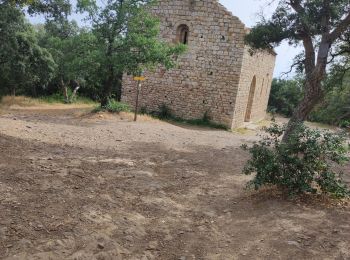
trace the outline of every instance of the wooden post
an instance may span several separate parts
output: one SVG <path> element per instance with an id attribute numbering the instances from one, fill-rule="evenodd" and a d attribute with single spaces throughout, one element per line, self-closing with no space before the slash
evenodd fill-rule
<path id="1" fill-rule="evenodd" d="M 139 100 L 139 94 L 141 86 L 141 82 L 139 79 L 137 82 L 137 87 L 136 96 L 135 109 L 134 120 L 136 123 L 137 119 L 138 110 Z"/>

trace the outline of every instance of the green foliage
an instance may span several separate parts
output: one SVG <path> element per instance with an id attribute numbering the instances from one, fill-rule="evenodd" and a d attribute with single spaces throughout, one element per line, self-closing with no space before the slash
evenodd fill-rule
<path id="1" fill-rule="evenodd" d="M 92 25 L 92 32 L 96 40 L 94 58 L 96 65 L 90 67 L 96 70 L 90 74 L 99 75 L 98 84 L 101 89 L 100 97 L 102 106 L 106 104 L 111 95 L 113 86 L 118 84 L 124 72 L 134 75 L 140 75 L 145 69 L 152 69 L 160 65 L 164 65 L 167 69 L 175 65 L 174 61 L 176 56 L 184 51 L 185 47 L 181 45 L 177 46 L 173 46 L 165 43 L 159 40 L 159 23 L 157 19 L 152 16 L 147 12 L 147 8 L 151 5 L 153 1 L 141 0 L 118 0 L 116 1 L 109 1 L 98 6 L 95 1 L 79 1 L 78 6 L 81 11 L 87 11 Z"/>
<path id="2" fill-rule="evenodd" d="M 52 104 L 55 103 L 65 103 L 65 99 L 62 93 L 56 93 L 51 95 L 45 96 L 44 96 L 40 98 L 43 102 Z"/>
<path id="3" fill-rule="evenodd" d="M 257 25 L 253 27 L 250 33 L 246 38 L 246 42 L 251 45 L 254 49 L 271 49 L 271 48 L 279 45 L 283 40 L 287 40 L 292 45 L 300 41 L 308 34 L 316 41 L 320 41 L 319 37 L 325 32 L 320 21 L 324 20 L 325 13 L 329 19 L 328 28 L 331 32 L 338 25 L 342 18 L 348 14 L 349 0 L 326 1 L 318 0 L 309 1 L 305 0 L 295 1 L 279 0 L 277 7 L 272 16 L 269 20 L 262 19 Z M 299 13 L 296 13 L 293 9 L 293 3 L 297 8 Z"/>
<path id="4" fill-rule="evenodd" d="M 61 18 L 53 19 L 47 21 L 44 27 L 39 27 L 38 30 L 40 37 L 40 45 L 46 48 L 51 54 L 57 66 L 54 77 L 49 86 L 52 92 L 64 92 L 64 88 L 71 88 L 70 83 L 74 81 L 79 84 L 79 87 L 86 88 L 93 93 L 91 96 L 97 96 L 93 81 L 95 80 L 93 68 L 99 64 L 95 56 L 96 50 L 96 40 L 93 34 L 87 30 L 79 28 L 75 21 L 69 21 L 64 17 Z"/>
<path id="5" fill-rule="evenodd" d="M 13 7 L 19 8 L 26 9 L 30 15 L 37 14 L 43 14 L 48 18 L 54 18 L 61 17 L 63 13 L 65 15 L 69 15 L 71 12 L 72 7 L 70 1 L 68 0 L 2 0 L 1 3 L 12 6 Z"/>
<path id="6" fill-rule="evenodd" d="M 301 124 L 297 124 L 289 139 L 285 142 L 280 141 L 286 127 L 282 127 L 275 124 L 266 129 L 267 135 L 260 141 L 249 148 L 244 146 L 251 154 L 251 158 L 247 163 L 243 171 L 245 175 L 256 174 L 254 178 L 248 185 L 258 189 L 266 185 L 275 185 L 287 194 L 292 195 L 307 193 L 326 193 L 339 198 L 350 196 L 349 190 L 341 179 L 341 173 L 335 171 L 332 166 L 335 164 L 341 165 L 349 161 L 344 137 L 335 133 L 311 129 Z"/>
<path id="7" fill-rule="evenodd" d="M 323 100 L 314 110 L 310 115 L 309 118 L 312 121 L 335 125 L 342 127 L 349 127 L 350 117 L 350 74 L 344 71 L 350 64 L 350 62 L 346 62 L 349 63 L 342 66 L 337 66 L 330 71 L 328 78 L 325 85 L 326 92 L 325 96 Z"/>
<path id="8" fill-rule="evenodd" d="M 106 111 L 113 113 L 127 112 L 131 112 L 129 105 L 121 102 L 116 101 L 113 99 L 109 99 L 109 100 L 106 106 L 100 107 L 102 106 L 97 106 L 99 107 L 95 108 L 93 112 L 97 112 Z"/>
<path id="9" fill-rule="evenodd" d="M 0 89 L 3 94 L 15 93 L 24 94 L 30 93 L 35 95 L 38 87 L 43 88 L 51 79 L 56 66 L 49 52 L 44 48 L 39 45 L 36 32 L 33 27 L 26 21 L 22 12 L 12 5 L 0 4 L 0 66 Z"/>
<path id="10" fill-rule="evenodd" d="M 145 70 L 150 70 L 154 69 L 160 65 L 162 65 L 167 69 L 173 68 L 176 64 L 174 58 L 181 54 L 186 50 L 186 46 L 182 44 L 172 45 L 159 40 L 159 20 L 151 15 L 144 9 L 140 9 L 130 20 L 128 26 L 128 33 L 125 39 L 125 44 L 124 46 L 127 51 L 123 56 L 123 60 L 125 63 L 125 71 L 133 75 L 140 75 Z"/>
<path id="11" fill-rule="evenodd" d="M 294 122 L 301 122 L 307 119 L 311 112 L 322 99 L 324 90 L 325 80 L 330 64 L 337 64 L 339 60 L 337 56 L 350 53 L 349 42 L 350 36 L 350 32 L 349 28 L 350 24 L 349 0 L 326 1 L 322 0 L 280 0 L 275 2 L 277 6 L 270 19 L 262 19 L 257 25 L 253 27 L 245 39 L 247 44 L 251 46 L 251 54 L 258 50 L 270 50 L 285 41 L 293 46 L 302 45 L 304 49 L 300 54 L 295 57 L 293 67 L 298 69 L 296 71 L 304 74 L 303 98 L 295 110 L 284 136 L 284 140 L 289 138 L 290 133 L 294 131 Z"/>
<path id="12" fill-rule="evenodd" d="M 173 114 L 172 114 L 171 110 L 166 104 L 162 104 L 159 108 L 159 111 L 155 114 L 159 117 L 157 118 L 164 119 L 169 119 L 174 118 Z"/>
<path id="13" fill-rule="evenodd" d="M 281 114 L 288 117 L 292 115 L 295 109 L 303 97 L 302 80 L 299 79 L 289 80 L 273 79 L 269 101 L 268 106 L 270 111 L 276 113 Z"/>

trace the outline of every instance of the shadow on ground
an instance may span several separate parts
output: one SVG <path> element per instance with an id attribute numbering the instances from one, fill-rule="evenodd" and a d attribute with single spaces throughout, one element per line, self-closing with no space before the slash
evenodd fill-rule
<path id="1" fill-rule="evenodd" d="M 125 149 L 93 149 L 36 142 L 0 135 L 0 258 L 5 259 L 349 259 L 350 223 L 350 211 L 347 205 L 332 206 L 318 205 L 284 200 L 278 197 L 260 197 L 246 192 L 243 187 L 249 178 L 240 174 L 247 155 L 238 146 L 219 149 L 205 146 L 193 146 L 187 151 L 176 150 L 157 143 L 132 143 Z"/>

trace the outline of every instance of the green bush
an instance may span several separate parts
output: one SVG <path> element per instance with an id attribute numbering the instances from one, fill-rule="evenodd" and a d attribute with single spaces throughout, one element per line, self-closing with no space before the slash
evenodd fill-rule
<path id="1" fill-rule="evenodd" d="M 166 104 L 162 104 L 159 108 L 158 117 L 161 119 L 170 119 L 175 117 L 172 114 L 171 110 Z"/>
<path id="2" fill-rule="evenodd" d="M 329 124 L 336 125 L 342 127 L 350 127 L 350 83 L 346 81 L 348 83 L 341 86 L 335 87 L 327 93 L 322 103 L 319 104 L 309 116 L 309 120 Z"/>
<path id="3" fill-rule="evenodd" d="M 94 112 L 107 111 L 113 113 L 128 112 L 132 111 L 131 110 L 129 106 L 130 105 L 120 102 L 113 100 L 115 99 L 110 99 L 105 107 L 98 106 L 98 107 L 94 109 Z"/>
<path id="4" fill-rule="evenodd" d="M 271 185 L 276 186 L 284 192 L 290 195 L 306 193 L 327 193 L 339 198 L 350 196 L 349 190 L 341 179 L 341 173 L 334 171 L 333 166 L 335 163 L 341 165 L 345 163 L 349 160 L 345 143 L 345 138 L 341 135 L 326 131 L 315 130 L 308 128 L 302 124 L 298 124 L 296 129 L 286 143 L 281 142 L 281 138 L 285 131 L 285 126 L 274 125 L 265 129 L 267 133 L 263 139 L 249 148 L 246 145 L 242 147 L 251 153 L 251 158 L 247 163 L 244 169 L 243 173 L 247 175 L 256 174 L 253 180 L 247 185 L 258 189 L 266 185 Z"/>
<path id="5" fill-rule="evenodd" d="M 288 80 L 274 79 L 272 83 L 271 92 L 268 105 L 268 108 L 270 112 L 281 114 L 288 117 L 292 115 L 299 102 L 300 102 L 303 96 L 302 80 L 298 79 L 292 80 Z"/>
<path id="6" fill-rule="evenodd" d="M 57 93 L 47 96 L 40 97 L 41 100 L 46 103 L 65 103 L 65 99 L 63 95 L 63 94 L 60 93 Z"/>
<path id="7" fill-rule="evenodd" d="M 339 126 L 345 128 L 350 128 L 350 120 L 342 120 L 341 122 L 340 120 Z"/>

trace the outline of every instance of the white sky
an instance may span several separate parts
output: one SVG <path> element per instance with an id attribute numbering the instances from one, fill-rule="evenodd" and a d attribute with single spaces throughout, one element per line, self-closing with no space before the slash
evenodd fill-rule
<path id="1" fill-rule="evenodd" d="M 270 15 L 273 10 L 274 10 L 275 6 L 270 7 L 265 4 L 269 1 L 267 0 L 218 0 L 223 5 L 243 22 L 247 27 L 251 27 L 259 21 L 259 17 L 256 15 L 262 11 L 263 11 L 264 15 Z M 281 73 L 289 71 L 291 65 L 296 54 L 300 53 L 300 48 L 295 48 L 285 43 L 275 49 L 278 55 L 277 57 L 275 71 L 274 76 L 279 77 Z"/>
<path id="2" fill-rule="evenodd" d="M 270 15 L 274 9 L 274 6 L 267 6 L 266 4 L 269 0 L 218 0 L 223 5 L 243 22 L 247 27 L 251 27 L 259 21 L 257 14 L 263 11 L 264 15 Z M 294 57 L 300 52 L 300 48 L 296 48 L 289 46 L 286 44 L 282 44 L 280 47 L 276 48 L 277 56 L 275 71 L 274 76 L 279 77 L 281 73 L 289 71 L 291 65 Z M 43 19 L 39 17 L 28 18 L 34 23 L 43 22 Z M 76 14 L 71 18 L 75 18 L 79 20 L 78 16 Z"/>

